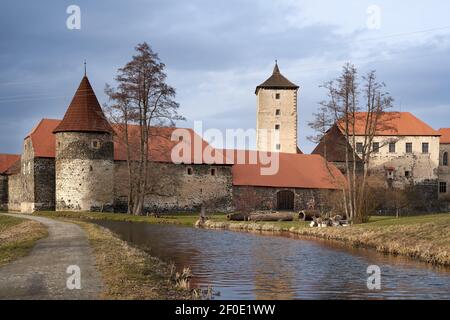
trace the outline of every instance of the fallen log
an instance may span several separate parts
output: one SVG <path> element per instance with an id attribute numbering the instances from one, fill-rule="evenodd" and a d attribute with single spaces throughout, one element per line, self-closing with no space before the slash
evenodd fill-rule
<path id="1" fill-rule="evenodd" d="M 251 214 L 248 216 L 248 220 L 251 221 L 293 221 L 293 214 L 289 213 L 269 213 L 265 214 Z"/>
<path id="2" fill-rule="evenodd" d="M 233 221 L 248 221 L 249 214 L 243 213 L 232 213 L 227 215 L 227 219 Z"/>
<path id="3" fill-rule="evenodd" d="M 315 219 L 313 218 L 319 218 L 321 215 L 319 210 L 315 210 L 307 209 L 308 210 L 303 210 L 299 212 L 299 217 L 298 215 L 299 220 L 307 221 L 311 221 Z"/>

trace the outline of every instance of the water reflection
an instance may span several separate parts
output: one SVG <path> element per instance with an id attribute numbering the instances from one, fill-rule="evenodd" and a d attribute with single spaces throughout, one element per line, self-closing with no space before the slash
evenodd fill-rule
<path id="1" fill-rule="evenodd" d="M 140 223 L 109 221 L 100 221 L 99 224 L 108 228 L 120 235 L 123 239 L 140 246 L 152 254 L 166 261 L 175 263 L 178 268 L 190 267 L 194 274 L 192 285 L 204 287 L 210 285 L 221 294 L 220 298 L 227 299 L 351 299 L 360 298 L 383 299 L 413 298 L 422 299 L 450 299 L 450 273 L 448 269 L 434 267 L 408 259 L 379 254 L 372 250 L 350 249 L 330 242 L 293 239 L 289 237 L 273 236 L 263 236 L 245 233 L 197 229 L 168 225 L 155 225 Z M 382 290 L 371 291 L 366 288 L 367 266 L 372 264 L 380 265 L 382 273 Z"/>

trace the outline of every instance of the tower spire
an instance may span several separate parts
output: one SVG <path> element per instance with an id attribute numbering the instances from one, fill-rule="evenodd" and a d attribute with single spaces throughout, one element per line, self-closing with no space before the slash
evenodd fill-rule
<path id="1" fill-rule="evenodd" d="M 87 74 L 86 69 L 86 58 L 84 61 L 84 76 L 86 77 Z"/>

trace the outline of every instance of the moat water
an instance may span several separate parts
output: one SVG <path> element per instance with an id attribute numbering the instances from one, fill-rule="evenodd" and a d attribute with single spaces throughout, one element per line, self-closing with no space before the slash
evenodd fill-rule
<path id="1" fill-rule="evenodd" d="M 180 269 L 187 267 L 191 268 L 193 275 L 191 285 L 204 288 L 211 286 L 213 290 L 220 293 L 217 299 L 450 299 L 450 269 L 431 265 L 415 261 L 409 258 L 384 255 L 368 249 L 351 249 L 332 242 L 301 239 L 293 236 L 270 234 L 259 234 L 197 229 L 172 225 L 155 225 L 143 223 L 108 221 L 99 221 L 98 224 L 109 229 L 119 235 L 122 239 L 140 247 L 167 262 L 172 262 Z M 367 285 L 367 269 L 369 265 L 378 265 L 381 270 L 381 290 L 368 290 Z"/>

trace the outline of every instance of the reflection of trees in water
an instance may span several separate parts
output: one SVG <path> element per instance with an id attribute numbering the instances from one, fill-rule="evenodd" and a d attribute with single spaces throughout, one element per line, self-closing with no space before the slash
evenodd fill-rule
<path id="1" fill-rule="evenodd" d="M 267 246 L 267 241 L 254 241 L 251 250 L 251 254 L 249 257 L 252 270 L 254 277 L 254 289 L 255 299 L 284 299 L 286 300 L 295 298 L 295 291 L 294 284 L 295 280 L 292 268 L 290 264 L 284 263 L 284 260 L 294 255 L 293 247 L 288 244 L 279 246 L 275 249 L 271 246 Z"/>

